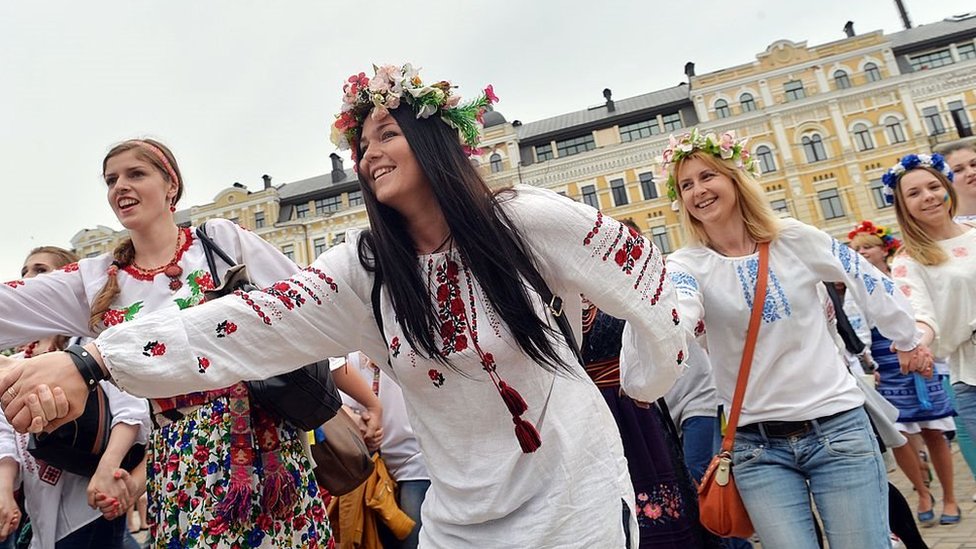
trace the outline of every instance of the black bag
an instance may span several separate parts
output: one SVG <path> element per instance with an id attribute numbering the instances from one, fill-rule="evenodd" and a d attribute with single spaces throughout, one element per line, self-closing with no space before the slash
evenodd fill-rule
<path id="1" fill-rule="evenodd" d="M 247 382 L 251 397 L 261 408 L 306 431 L 311 431 L 333 418 L 343 403 L 331 375 L 328 359 L 267 379 Z M 204 293 L 208 300 L 215 299 L 236 291 L 250 291 L 258 289 L 249 279 L 244 265 L 237 265 L 206 233 L 206 223 L 196 229 L 196 234 L 203 245 L 209 269 L 216 288 Z M 215 254 L 230 267 L 222 283 L 216 268 Z"/>
<path id="2" fill-rule="evenodd" d="M 82 416 L 50 433 L 41 433 L 30 436 L 27 449 L 37 460 L 43 461 L 47 464 L 84 477 L 90 477 L 94 475 L 101 457 L 108 445 L 112 419 L 108 397 L 100 385 L 90 392 Z M 121 462 L 120 467 L 127 470 L 132 470 L 141 462 L 145 454 L 145 446 L 141 444 L 134 444 Z"/>

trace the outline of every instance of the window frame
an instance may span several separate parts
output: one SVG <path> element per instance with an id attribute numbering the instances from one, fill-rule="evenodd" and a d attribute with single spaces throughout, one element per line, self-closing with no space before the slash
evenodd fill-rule
<path id="1" fill-rule="evenodd" d="M 591 132 L 580 136 L 556 141 L 556 151 L 559 158 L 572 156 L 596 149 L 594 134 Z"/>
<path id="2" fill-rule="evenodd" d="M 255 219 L 255 228 L 257 229 L 265 227 L 266 222 L 265 213 L 264 211 L 256 211 L 254 215 Z"/>
<path id="3" fill-rule="evenodd" d="M 808 163 L 814 163 L 824 161 L 828 159 L 822 137 L 819 133 L 813 133 L 802 136 L 801 143 Z"/>
<path id="4" fill-rule="evenodd" d="M 656 225 L 651 228 L 651 240 L 660 251 L 663 254 L 668 254 L 673 252 L 673 246 L 666 226 L 662 225 Z"/>
<path id="5" fill-rule="evenodd" d="M 551 143 L 540 145 L 535 145 L 533 148 L 536 158 L 536 162 L 542 162 L 550 160 L 556 157 Z"/>
<path id="6" fill-rule="evenodd" d="M 666 132 L 668 132 L 684 128 L 683 121 L 680 112 L 675 112 L 662 116 L 662 123 Z"/>
<path id="7" fill-rule="evenodd" d="M 503 161 L 501 156 L 498 152 L 493 152 L 489 158 L 490 170 L 491 173 L 500 173 L 503 169 Z"/>
<path id="8" fill-rule="evenodd" d="M 774 154 L 769 146 L 765 145 L 761 145 L 756 148 L 754 155 L 759 160 L 762 174 L 771 173 L 777 171 L 777 167 Z M 767 160 L 771 167 L 768 171 L 766 168 Z"/>
<path id="9" fill-rule="evenodd" d="M 888 204 L 883 191 L 884 185 L 882 179 L 872 180 L 869 186 L 869 189 L 875 204 L 875 208 L 879 210 L 892 207 L 894 204 Z"/>
<path id="10" fill-rule="evenodd" d="M 739 100 L 740 106 L 743 112 L 753 112 L 758 110 L 754 96 L 750 92 L 745 92 L 739 96 Z M 748 97 L 748 100 L 744 100 L 744 98 Z M 748 103 L 749 107 L 745 107 Z"/>
<path id="11" fill-rule="evenodd" d="M 947 132 L 944 122 L 942 119 L 942 114 L 936 106 L 929 106 L 922 109 L 922 117 L 925 122 L 928 137 L 929 136 L 941 135 Z"/>
<path id="12" fill-rule="evenodd" d="M 295 204 L 295 219 L 301 219 L 308 218 L 310 213 L 310 205 L 306 202 Z"/>
<path id="13" fill-rule="evenodd" d="M 889 116 L 884 119 L 886 137 L 888 140 L 889 144 L 896 144 L 905 143 L 907 140 L 902 122 L 901 120 L 893 116 Z M 898 128 L 896 133 L 893 128 Z"/>
<path id="14" fill-rule="evenodd" d="M 832 188 L 818 191 L 817 196 L 820 206 L 821 212 L 825 221 L 830 221 L 848 217 L 838 188 Z M 828 215 L 828 204 L 830 212 L 831 215 Z"/>
<path id="15" fill-rule="evenodd" d="M 652 200 L 658 198 L 659 196 L 653 172 L 643 172 L 637 175 L 640 183 L 643 200 Z"/>
<path id="16" fill-rule="evenodd" d="M 714 108 L 717 117 L 721 119 L 727 118 L 731 116 L 731 112 L 728 101 L 724 99 L 719 99 L 715 101 Z"/>
<path id="17" fill-rule="evenodd" d="M 797 101 L 806 98 L 805 89 L 802 80 L 791 80 L 783 83 L 784 95 L 787 102 Z M 799 87 L 790 87 L 795 84 Z"/>
<path id="18" fill-rule="evenodd" d="M 328 249 L 328 246 L 325 237 L 322 237 L 313 239 L 313 257 L 317 258 Z"/>
<path id="19" fill-rule="evenodd" d="M 630 203 L 626 187 L 626 184 L 623 178 L 618 178 L 610 180 L 611 195 L 615 206 L 616 207 L 624 206 Z"/>
<path id="20" fill-rule="evenodd" d="M 834 83 L 837 90 L 850 89 L 852 85 L 849 74 L 845 71 L 841 69 L 837 69 L 833 74 Z"/>
<path id="21" fill-rule="evenodd" d="M 661 134 L 662 130 L 656 117 L 655 118 L 622 126 L 618 126 L 618 132 L 622 143 L 631 142 Z"/>
<path id="22" fill-rule="evenodd" d="M 853 125 L 852 129 L 852 133 L 855 139 L 855 143 L 859 152 L 863 152 L 873 150 L 875 147 L 870 129 L 865 123 L 860 122 Z"/>
<path id="23" fill-rule="evenodd" d="M 356 190 L 348 192 L 347 197 L 348 202 L 350 207 L 364 204 L 364 199 L 362 190 Z"/>
<path id="24" fill-rule="evenodd" d="M 582 202 L 598 210 L 600 209 L 599 200 L 595 185 L 582 185 L 580 188 Z"/>
<path id="25" fill-rule="evenodd" d="M 315 200 L 315 209 L 316 215 L 325 215 L 337 212 L 342 209 L 342 204 L 341 195 L 334 195 Z"/>
<path id="26" fill-rule="evenodd" d="M 883 77 L 880 71 L 880 67 L 876 63 L 872 62 L 867 62 L 864 66 L 863 70 L 868 83 L 871 83 L 881 81 Z"/>

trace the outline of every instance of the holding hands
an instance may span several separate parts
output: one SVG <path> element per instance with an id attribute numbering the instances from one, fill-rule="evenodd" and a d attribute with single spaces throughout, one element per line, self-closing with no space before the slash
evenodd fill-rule
<path id="1" fill-rule="evenodd" d="M 896 349 L 901 371 L 904 375 L 915 371 L 926 378 L 931 378 L 933 374 L 934 357 L 930 349 L 925 344 L 921 344 L 909 351 L 899 351 Z"/>
<path id="2" fill-rule="evenodd" d="M 0 358 L 0 405 L 10 424 L 19 432 L 38 433 L 44 431 L 51 431 L 62 425 L 79 417 L 83 411 L 88 395 L 88 389 L 81 375 L 68 354 L 64 352 L 51 352 L 33 358 L 23 359 Z"/>

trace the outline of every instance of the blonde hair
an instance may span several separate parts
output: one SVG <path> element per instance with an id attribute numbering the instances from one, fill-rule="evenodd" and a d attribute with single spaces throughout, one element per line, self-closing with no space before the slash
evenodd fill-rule
<path id="1" fill-rule="evenodd" d="M 902 229 L 904 244 L 899 253 L 904 253 L 920 264 L 928 266 L 939 265 L 948 261 L 949 257 L 937 242 L 928 235 L 907 210 L 903 200 L 900 183 L 904 176 L 904 174 L 898 178 L 894 194 L 894 203 L 897 220 Z M 949 218 L 955 217 L 957 199 L 957 195 L 951 183 L 946 176 L 937 170 L 927 167 L 920 167 L 915 170 L 924 170 L 932 174 L 938 179 L 949 196 Z M 914 170 L 908 170 L 906 174 Z"/>
<path id="2" fill-rule="evenodd" d="M 756 178 L 747 172 L 738 168 L 731 162 L 699 150 L 696 150 L 672 164 L 671 174 L 676 182 L 682 165 L 691 158 L 700 159 L 713 169 L 731 179 L 736 193 L 739 209 L 749 236 L 757 242 L 768 242 L 776 238 L 780 230 L 779 218 L 773 210 Z M 680 183 L 676 183 L 678 195 L 679 215 L 686 243 L 709 246 L 710 241 L 702 223 L 691 215 L 685 207 L 681 198 Z"/>
<path id="3" fill-rule="evenodd" d="M 876 246 L 884 248 L 884 244 L 882 240 L 879 236 L 865 233 L 863 232 L 858 232 L 850 241 L 849 245 L 853 250 L 863 245 Z"/>
<path id="4" fill-rule="evenodd" d="M 150 164 L 161 173 L 166 180 L 172 182 L 171 172 L 177 179 L 177 193 L 172 202 L 174 206 L 180 200 L 183 190 L 182 175 L 172 151 L 162 143 L 152 139 L 127 140 L 112 147 L 103 159 L 102 168 L 104 173 L 109 159 L 124 152 L 133 151 L 137 158 Z M 120 292 L 117 270 L 127 267 L 134 261 L 135 251 L 131 238 L 126 238 L 113 250 L 113 262 L 108 270 L 106 283 L 93 300 L 89 322 L 89 328 L 94 332 L 99 331 L 104 313 L 109 310 Z M 165 161 L 155 152 L 154 148 L 165 156 Z"/>

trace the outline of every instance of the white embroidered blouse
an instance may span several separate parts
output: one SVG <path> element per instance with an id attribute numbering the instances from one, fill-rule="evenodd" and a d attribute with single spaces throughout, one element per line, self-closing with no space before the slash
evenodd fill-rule
<path id="1" fill-rule="evenodd" d="M 370 300 L 372 277 L 357 260 L 357 234 L 348 243 L 330 249 L 299 274 L 258 292 L 224 298 L 181 312 L 171 310 L 108 330 L 96 342 L 116 383 L 129 392 L 152 397 L 226 386 L 238 380 L 268 377 L 325 356 L 340 356 L 358 349 L 375 359 L 402 387 L 409 418 L 429 467 L 432 485 L 423 507 L 422 546 L 432 548 L 507 546 L 516 547 L 623 546 L 621 504 L 633 509 L 634 495 L 616 426 L 602 396 L 579 366 L 544 305 L 536 298 L 535 313 L 553 327 L 552 341 L 573 374 L 553 375 L 521 353 L 456 250 L 418 257 L 418 263 L 442 323 L 435 337 L 452 367 L 430 359 L 413 350 L 404 339 L 385 290 L 381 298 L 385 342 L 374 322 Z M 564 297 L 565 309 L 579 338 L 581 307 L 578 295 L 583 294 L 609 314 L 628 320 L 625 355 L 630 355 L 621 377 L 626 392 L 646 402 L 662 396 L 676 379 L 686 352 L 678 321 L 676 296 L 664 272 L 661 254 L 651 243 L 595 210 L 546 190 L 517 186 L 516 194 L 501 203 L 536 258 L 539 270 L 555 294 Z M 522 417 L 537 427 L 543 443 L 535 453 L 521 452 L 510 415 L 485 368 L 515 388 L 529 405 Z M 218 338 L 218 326 L 227 321 L 235 323 L 236 332 Z M 165 344 L 165 354 L 142 353 L 149 343 Z M 193 366 L 204 357 L 211 366 L 204 372 Z"/>
<path id="2" fill-rule="evenodd" d="M 908 301 L 894 289 L 894 283 L 852 250 L 820 230 L 792 219 L 783 219 L 780 236 L 770 244 L 768 289 L 739 425 L 771 420 L 794 421 L 818 418 L 861 406 L 864 398 L 845 366 L 829 333 L 819 292 L 822 281 L 845 283 L 852 296 L 872 322 L 903 351 L 915 348 L 919 337 Z M 758 270 L 758 253 L 740 257 L 724 257 L 707 247 L 682 248 L 668 257 L 668 269 L 677 289 L 683 325 L 706 344 L 720 398 L 727 403 L 732 401 L 753 300 Z"/>

